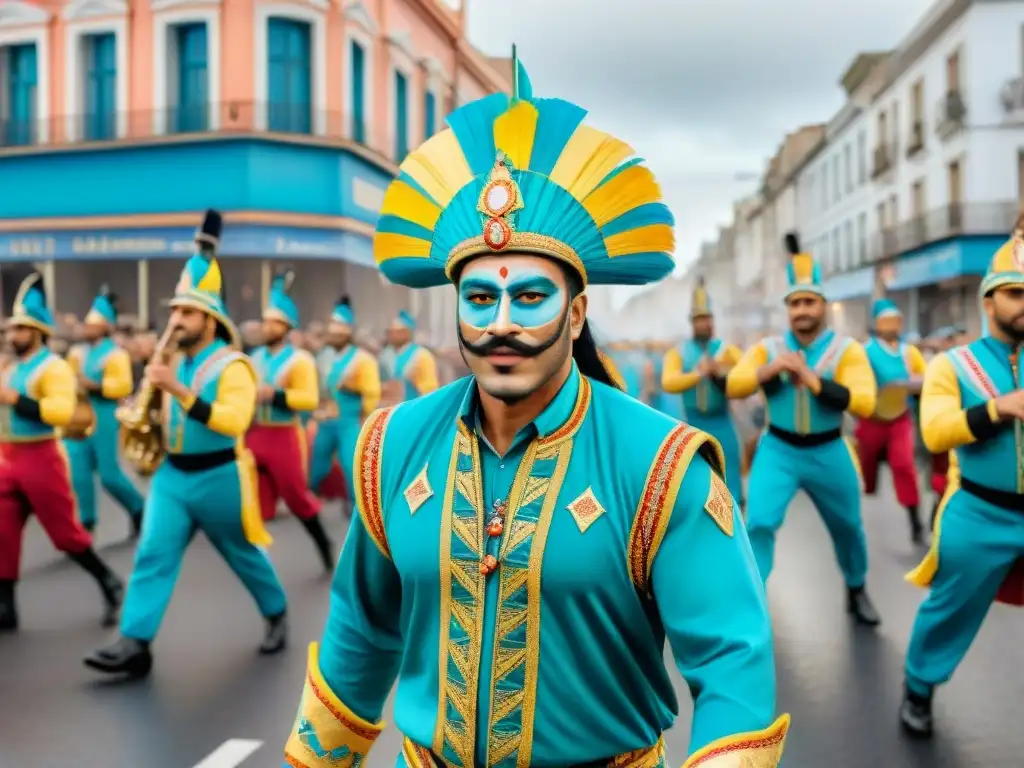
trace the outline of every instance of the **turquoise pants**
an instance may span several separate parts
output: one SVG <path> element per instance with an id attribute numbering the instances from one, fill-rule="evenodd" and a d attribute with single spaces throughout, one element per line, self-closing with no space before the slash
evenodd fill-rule
<path id="1" fill-rule="evenodd" d="M 134 518 L 141 514 L 144 504 L 143 496 L 125 474 L 119 462 L 119 424 L 115 418 L 113 404 L 108 408 L 106 403 L 97 405 L 94 401 L 97 421 L 93 434 L 82 440 L 64 440 L 71 469 L 73 486 L 78 506 L 80 521 L 86 529 L 93 529 L 97 520 L 95 474 L 98 473 L 103 489 Z"/>
<path id="2" fill-rule="evenodd" d="M 310 467 L 308 475 L 309 487 L 315 494 L 331 470 L 335 457 L 339 452 L 339 445 L 340 433 L 337 419 L 323 420 L 318 425 L 310 456 Z M 346 476 L 346 483 L 350 478 Z"/>
<path id="3" fill-rule="evenodd" d="M 773 566 L 776 533 L 783 523 L 788 506 L 798 491 L 805 491 L 817 509 L 831 537 L 838 562 L 847 586 L 854 589 L 864 586 L 868 567 L 867 545 L 861 517 L 861 482 L 858 469 L 850 446 L 845 439 L 837 439 L 819 446 L 799 447 L 789 444 L 769 432 L 765 432 L 756 451 L 748 482 L 747 522 L 748 534 L 762 579 L 766 582 Z"/>
<path id="4" fill-rule="evenodd" d="M 720 443 L 725 457 L 726 467 L 726 484 L 731 494 L 738 504 L 743 506 L 744 502 L 740 445 L 732 420 L 728 413 L 710 416 L 697 413 L 691 415 L 687 414 L 686 423 L 710 434 Z"/>
<path id="5" fill-rule="evenodd" d="M 122 612 L 121 631 L 124 636 L 150 642 L 156 635 L 172 595 L 186 549 L 197 530 L 201 530 L 241 580 L 256 602 L 263 617 L 277 616 L 286 609 L 286 595 L 265 550 L 248 542 L 242 528 L 242 481 L 239 464 L 233 463 L 198 472 L 182 472 L 165 461 L 154 475 L 146 505 L 141 536 Z"/>
<path id="6" fill-rule="evenodd" d="M 938 542 L 938 569 L 933 578 L 929 595 L 920 606 L 912 631 L 906 659 L 906 675 L 909 688 L 922 695 L 928 695 L 934 686 L 947 682 L 964 657 L 977 634 L 1003 581 L 1018 558 L 1024 556 L 1024 526 L 1019 512 L 1000 508 L 962 490 L 956 490 L 946 501 L 942 512 Z"/>

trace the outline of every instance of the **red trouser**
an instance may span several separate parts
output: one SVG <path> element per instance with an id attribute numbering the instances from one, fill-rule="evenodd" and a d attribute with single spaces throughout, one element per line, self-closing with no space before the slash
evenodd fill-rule
<path id="1" fill-rule="evenodd" d="M 872 494 L 876 491 L 879 463 L 884 459 L 890 466 L 898 502 L 903 506 L 910 507 L 918 505 L 920 501 L 914 449 L 914 427 L 909 412 L 889 422 L 870 419 L 860 419 L 855 432 L 866 493 Z"/>
<path id="2" fill-rule="evenodd" d="M 20 570 L 23 529 L 30 514 L 34 514 L 56 548 L 65 553 L 80 553 L 92 546 L 92 538 L 79 522 L 76 500 L 72 490 L 69 465 L 62 444 L 54 438 L 33 442 L 0 444 L 0 580 L 17 580 Z"/>
<path id="3" fill-rule="evenodd" d="M 932 454 L 931 486 L 935 494 L 942 496 L 945 492 L 947 485 L 947 474 L 949 470 L 949 453 Z"/>
<path id="4" fill-rule="evenodd" d="M 246 443 L 255 460 L 259 481 L 259 497 L 261 512 L 264 521 L 275 518 L 278 498 L 283 499 L 293 514 L 302 519 L 311 518 L 320 511 L 320 502 L 307 487 L 308 465 L 307 446 L 305 430 L 299 425 L 274 426 L 253 424 L 246 435 Z"/>

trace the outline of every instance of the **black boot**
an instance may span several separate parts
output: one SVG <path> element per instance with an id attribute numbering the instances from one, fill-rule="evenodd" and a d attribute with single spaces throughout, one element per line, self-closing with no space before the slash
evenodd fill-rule
<path id="1" fill-rule="evenodd" d="M 117 576 L 98 556 L 91 547 L 80 553 L 71 553 L 70 557 L 92 576 L 95 578 L 103 594 L 105 607 L 102 623 L 106 627 L 114 626 L 117 622 L 120 608 L 124 594 L 124 584 Z"/>
<path id="2" fill-rule="evenodd" d="M 911 540 L 914 545 L 921 545 L 924 541 L 924 531 L 920 516 L 918 505 L 907 506 L 908 515 L 911 531 Z"/>
<path id="3" fill-rule="evenodd" d="M 0 632 L 15 632 L 18 628 L 18 619 L 15 598 L 15 586 L 16 582 L 13 580 L 0 580 Z"/>
<path id="4" fill-rule="evenodd" d="M 878 626 L 881 622 L 880 617 L 872 602 L 866 592 L 864 587 L 848 588 L 848 612 L 853 615 L 857 623 L 868 626 Z"/>
<path id="5" fill-rule="evenodd" d="M 271 655 L 276 654 L 284 650 L 287 644 L 288 629 L 288 625 L 286 613 L 282 612 L 276 616 L 266 618 L 266 627 L 264 639 L 259 649 L 259 653 L 263 655 Z"/>
<path id="6" fill-rule="evenodd" d="M 303 525 L 309 534 L 313 541 L 326 571 L 333 572 L 335 566 L 333 550 L 333 546 L 322 524 L 319 514 L 306 519 L 300 519 Z"/>
<path id="7" fill-rule="evenodd" d="M 149 643 L 121 636 L 114 644 L 98 650 L 83 660 L 86 666 L 97 671 L 108 674 L 125 674 L 132 678 L 144 678 L 150 673 L 152 666 L 152 657 L 149 647 Z"/>
<path id="8" fill-rule="evenodd" d="M 923 696 L 912 691 L 907 686 L 900 710 L 900 720 L 902 728 L 910 735 L 919 738 L 928 738 L 932 736 L 933 730 L 932 701 L 931 695 Z"/>

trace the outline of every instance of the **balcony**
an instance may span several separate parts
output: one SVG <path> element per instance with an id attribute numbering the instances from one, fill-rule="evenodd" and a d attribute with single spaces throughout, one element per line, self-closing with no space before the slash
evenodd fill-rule
<path id="1" fill-rule="evenodd" d="M 961 93 L 957 90 L 950 90 L 939 102 L 936 109 L 936 134 L 944 141 L 950 138 L 964 127 L 967 113 L 966 106 Z"/>
<path id="2" fill-rule="evenodd" d="M 1010 235 L 1020 210 L 1018 202 L 1013 201 L 984 203 L 953 204 L 932 210 L 898 225 L 878 232 L 873 237 L 869 255 L 872 262 L 883 261 L 917 249 L 929 244 L 959 236 L 972 235 Z"/>
<path id="3" fill-rule="evenodd" d="M 892 144 L 879 144 L 873 151 L 872 179 L 877 180 L 886 175 L 893 167 L 893 159 L 895 155 L 895 146 Z"/>
<path id="4" fill-rule="evenodd" d="M 909 143 L 906 152 L 906 157 L 910 159 L 917 155 L 920 151 L 924 149 L 924 126 L 922 120 L 918 119 L 912 123 Z"/>

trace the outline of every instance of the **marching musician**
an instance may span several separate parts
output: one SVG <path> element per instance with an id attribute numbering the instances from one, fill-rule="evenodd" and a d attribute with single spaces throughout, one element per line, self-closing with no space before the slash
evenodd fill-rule
<path id="1" fill-rule="evenodd" d="M 393 321 L 387 332 L 387 349 L 381 356 L 382 370 L 388 373 L 386 385 L 386 400 L 410 400 L 436 390 L 439 386 L 436 360 L 430 350 L 412 340 L 417 324 L 409 312 L 402 310 Z"/>
<path id="2" fill-rule="evenodd" d="M 119 423 L 115 414 L 118 401 L 130 395 L 133 388 L 132 365 L 129 353 L 114 342 L 110 335 L 117 323 L 117 297 L 104 286 L 94 300 L 83 324 L 84 342 L 72 348 L 67 358 L 76 374 L 79 387 L 86 397 L 82 405 L 87 411 L 91 429 L 82 428 L 72 429 L 74 422 L 65 431 L 65 444 L 70 462 L 81 522 L 91 532 L 97 519 L 94 473 L 98 472 L 102 486 L 128 513 L 134 536 L 139 534 L 144 503 L 142 495 L 122 470 L 119 459 Z"/>
<path id="3" fill-rule="evenodd" d="M 75 375 L 67 363 L 48 349 L 47 340 L 54 330 L 54 321 L 38 274 L 31 275 L 22 284 L 16 298 L 6 334 L 15 356 L 0 374 L 0 631 L 12 631 L 19 627 L 15 601 L 15 585 L 19 577 L 23 528 L 30 514 L 35 516 L 57 549 L 66 553 L 98 582 L 105 601 L 104 625 L 114 624 L 123 594 L 123 583 L 93 550 L 91 534 L 80 523 L 67 460 L 57 433 L 71 422 L 76 403 Z"/>
<path id="4" fill-rule="evenodd" d="M 199 251 L 187 261 L 171 303 L 173 340 L 182 354 L 176 365 L 168 365 L 160 351 L 146 369 L 146 380 L 170 400 L 165 401 L 163 430 L 166 456 L 154 475 L 147 503 L 142 533 L 127 594 L 118 640 L 84 659 L 86 665 L 100 672 L 141 677 L 148 675 L 152 665 L 151 647 L 171 598 L 186 549 L 197 529 L 203 531 L 252 595 L 267 626 L 259 652 L 272 655 L 286 647 L 286 595 L 264 548 L 271 543 L 255 501 L 255 471 L 251 456 L 242 448 L 242 438 L 255 410 L 258 377 L 250 361 L 240 350 L 240 337 L 223 304 L 221 272 L 215 254 L 222 227 L 220 214 L 209 210 L 196 240 Z"/>

